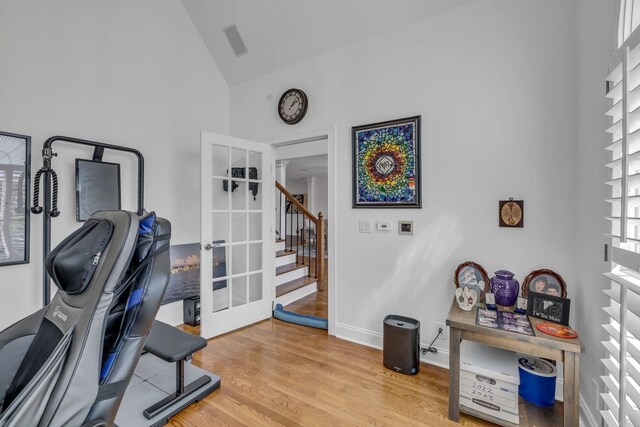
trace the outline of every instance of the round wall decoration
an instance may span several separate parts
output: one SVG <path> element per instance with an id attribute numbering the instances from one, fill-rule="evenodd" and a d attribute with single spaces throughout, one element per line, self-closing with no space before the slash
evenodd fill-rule
<path id="1" fill-rule="evenodd" d="M 280 118 L 287 124 L 292 125 L 301 121 L 306 114 L 308 106 L 308 99 L 305 93 L 299 89 L 292 88 L 286 91 L 281 97 L 278 104 L 278 111 Z"/>

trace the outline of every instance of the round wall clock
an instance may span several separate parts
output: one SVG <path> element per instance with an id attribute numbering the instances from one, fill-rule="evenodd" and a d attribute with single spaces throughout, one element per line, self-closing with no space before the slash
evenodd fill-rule
<path id="1" fill-rule="evenodd" d="M 305 93 L 299 89 L 292 88 L 286 91 L 281 97 L 278 104 L 278 111 L 280 118 L 287 124 L 292 125 L 301 121 L 304 117 L 307 111 L 308 105 L 308 99 Z"/>
<path id="2" fill-rule="evenodd" d="M 500 227 L 514 227 L 523 228 L 523 219 L 524 215 L 523 208 L 523 200 L 515 201 L 511 198 L 507 201 L 500 201 L 499 212 L 499 223 Z"/>

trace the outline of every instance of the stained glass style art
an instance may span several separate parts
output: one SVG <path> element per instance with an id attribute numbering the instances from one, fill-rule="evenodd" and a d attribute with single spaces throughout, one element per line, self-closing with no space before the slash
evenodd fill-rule
<path id="1" fill-rule="evenodd" d="M 354 170 L 353 175 L 353 208 L 359 208 L 394 207 L 421 208 L 420 185 L 420 116 L 361 126 L 352 128 Z"/>

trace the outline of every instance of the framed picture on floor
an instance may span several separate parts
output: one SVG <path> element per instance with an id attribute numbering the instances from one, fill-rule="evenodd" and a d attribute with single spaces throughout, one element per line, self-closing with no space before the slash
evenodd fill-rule
<path id="1" fill-rule="evenodd" d="M 421 115 L 407 118 L 360 126 L 352 127 L 353 159 L 353 208 L 421 208 L 420 169 L 420 125 Z"/>
<path id="2" fill-rule="evenodd" d="M 0 266 L 25 263 L 29 263 L 29 209 L 28 205 L 29 199 L 30 175 L 30 150 L 31 140 L 29 136 L 0 132 Z"/>

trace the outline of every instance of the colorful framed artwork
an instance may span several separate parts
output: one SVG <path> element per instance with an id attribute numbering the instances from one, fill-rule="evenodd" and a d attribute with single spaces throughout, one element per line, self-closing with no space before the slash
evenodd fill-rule
<path id="1" fill-rule="evenodd" d="M 0 266 L 29 263 L 29 203 L 31 140 L 29 136 L 21 135 L 0 131 Z"/>
<path id="2" fill-rule="evenodd" d="M 353 157 L 353 208 L 421 208 L 420 167 L 420 124 L 421 116 L 417 116 L 355 127 L 352 128 Z"/>

